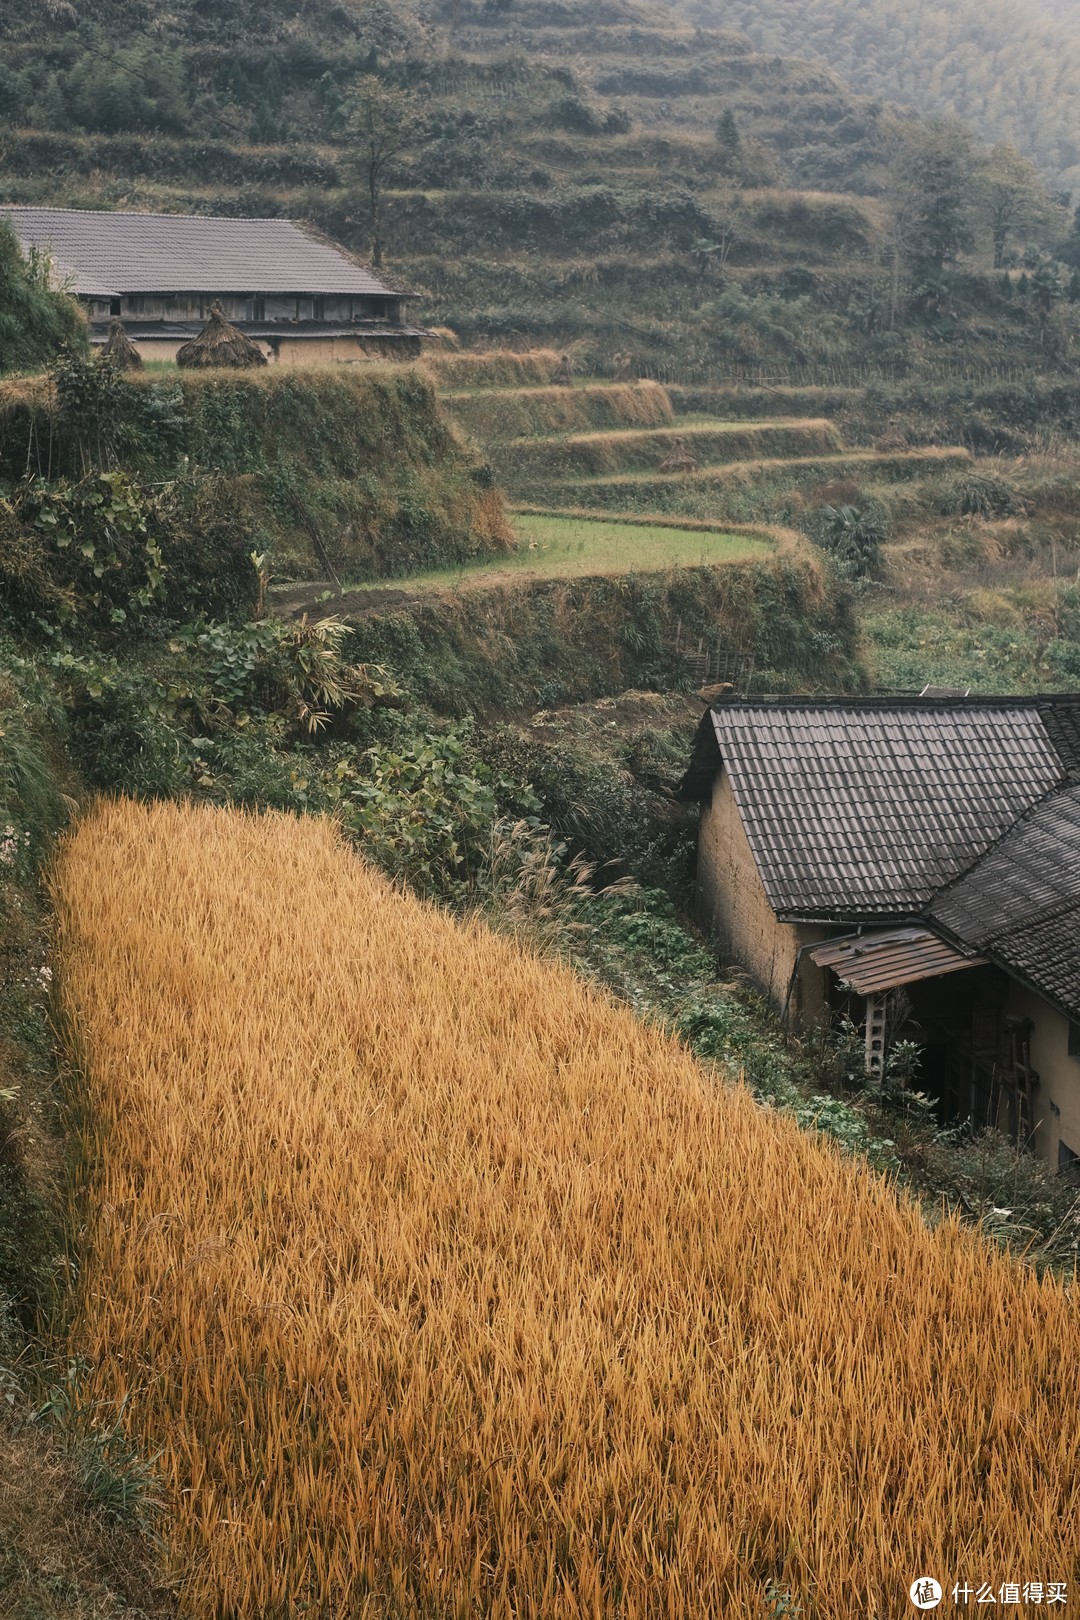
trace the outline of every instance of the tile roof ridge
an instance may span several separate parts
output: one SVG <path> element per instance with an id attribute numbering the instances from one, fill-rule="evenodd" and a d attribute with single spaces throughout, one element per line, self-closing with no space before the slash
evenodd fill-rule
<path id="1" fill-rule="evenodd" d="M 298 218 L 277 216 L 226 215 L 143 209 L 69 208 L 47 204 L 18 204 L 0 203 L 0 213 L 50 213 L 99 218 L 133 218 L 194 220 L 235 224 L 287 224 L 302 230 L 304 222 Z"/>
<path id="2" fill-rule="evenodd" d="M 1034 925 L 1055 921 L 1073 911 L 1080 910 L 1080 895 L 1072 895 L 1040 910 L 1036 916 L 1001 926 L 987 936 L 986 947 L 993 948 L 996 941 L 1004 935 L 1012 934 Z M 984 946 L 980 945 L 978 949 L 983 950 Z"/>
<path id="3" fill-rule="evenodd" d="M 831 694 L 809 697 L 793 696 L 785 694 L 721 698 L 708 705 L 713 713 L 720 714 L 732 710 L 761 709 L 767 712 L 781 712 L 785 710 L 836 709 L 922 709 L 929 713 L 990 708 L 1010 708 L 1037 709 L 1041 706 L 1080 706 L 1080 691 L 1032 694 L 969 694 L 964 696 L 926 697 L 920 693 L 880 695 L 870 694 Z"/>
<path id="4" fill-rule="evenodd" d="M 991 856 L 1001 844 L 1053 798 L 1080 785 L 1070 777 L 1058 755 L 1063 771 L 1062 777 L 1048 788 L 1019 814 L 1014 821 L 962 870 L 937 890 L 926 904 L 924 914 L 929 916 L 932 908 L 955 887 L 976 871 L 980 864 Z M 1053 913 L 1055 908 L 1050 908 L 1048 915 Z M 1057 748 L 1052 749 L 1057 756 Z"/>
<path id="5" fill-rule="evenodd" d="M 1049 987 L 1034 976 L 1030 970 L 1008 959 L 1002 952 L 998 943 L 998 936 L 991 936 L 984 945 L 973 946 L 946 924 L 931 916 L 927 918 L 927 924 L 944 942 L 963 952 L 971 952 L 986 957 L 996 967 L 1017 982 L 1025 985 L 1043 999 L 1055 1006 L 1070 1020 L 1075 1020 L 1080 1009 L 1064 1000 L 1058 991 Z M 1052 908 L 1052 916 L 1066 915 L 1069 910 L 1080 908 L 1080 900 L 1075 899 L 1066 906 Z M 1028 922 L 1017 925 L 1020 930 L 1033 925 Z"/>

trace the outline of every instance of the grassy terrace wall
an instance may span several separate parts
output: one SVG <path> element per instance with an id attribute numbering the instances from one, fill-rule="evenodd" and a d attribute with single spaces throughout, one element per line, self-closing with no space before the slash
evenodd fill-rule
<path id="1" fill-rule="evenodd" d="M 89 412 L 41 378 L 0 386 L 0 479 L 14 483 L 28 470 L 44 477 L 77 476 L 103 460 L 147 479 L 192 481 L 198 488 L 202 524 L 213 519 L 244 531 L 246 548 L 269 553 L 271 568 L 279 574 L 324 578 L 331 571 L 354 578 L 374 578 L 499 553 L 511 543 L 501 501 L 488 468 L 463 445 L 439 412 L 430 383 L 416 368 L 387 368 L 369 371 L 158 373 L 125 380 Z M 92 443 L 86 424 L 94 420 Z"/>
<path id="2" fill-rule="evenodd" d="M 624 474 L 605 477 L 567 477 L 559 486 L 560 504 L 622 512 L 633 511 L 701 517 L 720 522 L 789 521 L 799 491 L 843 481 L 877 479 L 891 484 L 964 469 L 972 464 L 966 450 L 952 448 L 891 455 L 860 451 L 831 456 L 776 460 L 765 458 L 679 474 Z"/>
<path id="3" fill-rule="evenodd" d="M 646 381 L 620 384 L 584 384 L 570 388 L 555 386 L 493 387 L 489 390 L 453 391 L 442 394 L 445 407 L 459 423 L 488 443 L 531 435 L 608 429 L 630 426 L 660 426 L 671 422 L 674 414 L 668 391 L 656 382 Z"/>
<path id="4" fill-rule="evenodd" d="M 825 457 L 843 449 L 835 428 L 829 422 L 808 420 L 797 423 L 756 423 L 733 428 L 720 422 L 714 426 L 676 422 L 658 430 L 621 430 L 508 442 L 497 454 L 518 485 L 543 477 L 601 476 L 608 473 L 657 471 L 680 443 L 702 466 L 756 459 Z"/>
<path id="5" fill-rule="evenodd" d="M 768 561 L 625 576 L 509 582 L 410 600 L 356 621 L 349 654 L 357 660 L 388 663 L 433 709 L 452 714 L 551 706 L 641 687 L 667 688 L 685 678 L 685 666 L 676 652 L 676 639 L 696 644 L 698 637 L 753 656 L 759 690 L 844 690 L 860 683 L 855 625 L 846 596 L 813 557 L 782 554 Z"/>

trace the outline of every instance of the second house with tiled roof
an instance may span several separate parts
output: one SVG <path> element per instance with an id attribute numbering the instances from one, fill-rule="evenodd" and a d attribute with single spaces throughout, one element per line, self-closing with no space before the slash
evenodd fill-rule
<path id="1" fill-rule="evenodd" d="M 938 1099 L 942 1118 L 1000 1127 L 1055 1166 L 1070 1169 L 1080 1162 L 1080 697 L 926 697 L 912 698 L 719 701 L 703 718 L 682 794 L 701 801 L 697 886 L 699 914 L 723 960 L 742 967 L 789 1021 L 806 1021 L 844 1010 L 864 1024 L 867 1069 L 880 1069 L 893 1035 L 915 1038 L 923 1051 L 919 1086 Z"/>

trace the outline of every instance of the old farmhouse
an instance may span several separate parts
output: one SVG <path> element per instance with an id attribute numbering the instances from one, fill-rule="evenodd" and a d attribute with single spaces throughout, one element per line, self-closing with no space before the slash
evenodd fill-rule
<path id="1" fill-rule="evenodd" d="M 920 1086 L 940 1101 L 941 1117 L 997 1125 L 1057 1167 L 1073 1167 L 1080 1157 L 1080 696 L 923 698 L 738 701 L 717 702 L 704 716 L 681 793 L 702 802 L 697 883 L 699 915 L 725 961 L 742 966 L 788 1020 L 809 1020 L 842 1008 L 865 1026 L 867 1070 L 880 1069 L 889 1025 L 924 1048 Z"/>
<path id="2" fill-rule="evenodd" d="M 407 359 L 418 355 L 425 330 L 405 322 L 405 296 L 339 249 L 293 222 L 274 219 L 242 219 L 11 206 L 0 208 L 0 217 L 10 222 L 25 252 L 34 249 L 51 257 L 55 279 L 69 285 L 87 314 L 92 343 L 106 342 L 112 317 L 118 317 L 144 360 L 173 360 L 179 348 L 202 329 L 216 300 L 227 318 L 258 344 L 269 361 L 290 365 L 345 363 L 383 357 Z"/>

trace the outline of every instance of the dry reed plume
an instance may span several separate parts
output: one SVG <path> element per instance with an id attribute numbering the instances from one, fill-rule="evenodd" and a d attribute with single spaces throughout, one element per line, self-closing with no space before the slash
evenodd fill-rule
<path id="1" fill-rule="evenodd" d="M 348 853 L 329 824 L 179 806 L 115 803 L 87 818 L 64 850 L 56 879 L 64 1006 L 84 1065 L 97 1145 L 77 1347 L 94 1361 L 97 1396 L 121 1399 L 146 1451 L 158 1451 L 172 1501 L 171 1546 L 191 1616 L 260 1616 L 739 1617 L 778 1612 L 770 1580 L 817 1620 L 901 1616 L 915 1575 L 999 1581 L 1074 1577 L 1080 1472 L 1075 1396 L 1080 1330 L 1074 1301 L 949 1225 L 933 1233 L 885 1184 L 702 1070 L 675 1044 L 507 941 L 400 895 Z"/>

